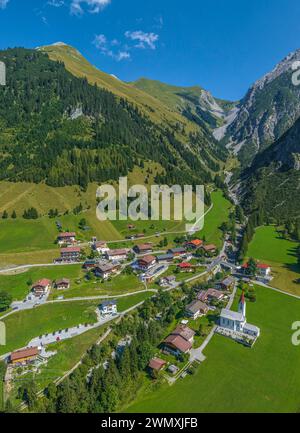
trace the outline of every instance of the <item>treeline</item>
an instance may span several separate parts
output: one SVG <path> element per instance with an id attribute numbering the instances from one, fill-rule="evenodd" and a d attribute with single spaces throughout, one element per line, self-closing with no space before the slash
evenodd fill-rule
<path id="1" fill-rule="evenodd" d="M 0 52 L 0 60 L 6 63 L 7 71 L 7 85 L 0 88 L 0 151 L 2 155 L 0 162 L 0 178 L 12 181 L 45 182 L 51 186 L 80 185 L 84 190 L 89 182 L 101 182 L 128 174 L 141 158 L 158 162 L 164 167 L 166 174 L 160 179 L 169 184 L 191 184 L 208 183 L 213 180 L 210 172 L 205 165 L 212 170 L 219 170 L 216 147 L 205 134 L 187 137 L 187 143 L 182 143 L 176 138 L 175 125 L 158 126 L 154 124 L 135 107 L 123 99 L 118 99 L 111 93 L 94 85 L 90 85 L 85 78 L 76 78 L 67 71 L 62 63 L 50 61 L 47 55 L 37 51 L 22 49 L 12 49 Z"/>

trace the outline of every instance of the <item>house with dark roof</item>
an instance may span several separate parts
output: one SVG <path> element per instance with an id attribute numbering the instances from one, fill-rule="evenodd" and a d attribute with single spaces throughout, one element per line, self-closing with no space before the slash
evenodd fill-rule
<path id="1" fill-rule="evenodd" d="M 172 254 L 174 257 L 178 257 L 182 256 L 186 254 L 186 249 L 182 247 L 177 247 L 179 248 L 173 248 L 168 250 L 168 254 Z"/>
<path id="2" fill-rule="evenodd" d="M 164 341 L 163 344 L 164 350 L 171 353 L 175 355 L 182 353 L 188 353 L 192 349 L 194 338 L 195 332 L 188 327 L 183 325 L 179 325 Z"/>
<path id="3" fill-rule="evenodd" d="M 209 310 L 209 307 L 203 302 L 199 300 L 195 300 L 188 305 L 187 306 L 185 312 L 187 316 L 195 320 L 199 317 L 207 314 Z"/>
<path id="4" fill-rule="evenodd" d="M 156 263 L 156 257 L 151 255 L 150 255 L 142 257 L 138 261 L 138 266 L 141 270 L 146 271 L 152 268 Z"/>
<path id="5" fill-rule="evenodd" d="M 137 245 L 134 247 L 134 251 L 138 254 L 147 254 L 152 252 L 153 250 L 153 244 L 151 243 L 144 243 L 146 244 Z"/>
<path id="6" fill-rule="evenodd" d="M 108 316 L 115 315 L 118 313 L 117 306 L 117 302 L 113 300 L 108 300 L 110 301 L 103 301 L 99 307 L 100 312 L 102 316 Z"/>
<path id="7" fill-rule="evenodd" d="M 66 290 L 70 288 L 70 280 L 65 278 L 64 278 L 57 280 L 55 283 L 55 288 L 58 290 Z"/>

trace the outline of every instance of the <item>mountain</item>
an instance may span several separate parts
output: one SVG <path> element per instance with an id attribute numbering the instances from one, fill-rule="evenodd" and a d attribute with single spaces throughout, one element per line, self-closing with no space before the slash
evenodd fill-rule
<path id="1" fill-rule="evenodd" d="M 224 124 L 224 118 L 228 115 L 228 110 L 232 107 L 232 103 L 214 98 L 211 93 L 198 86 L 190 87 L 182 87 L 166 84 L 159 81 L 143 78 L 131 84 L 135 87 L 143 91 L 159 100 L 173 111 L 180 113 L 183 116 L 204 128 L 214 129 Z"/>
<path id="2" fill-rule="evenodd" d="M 220 130 L 215 131 L 214 135 L 226 143 L 228 147 L 235 152 L 244 166 L 251 162 L 257 153 L 261 152 L 278 139 L 291 127 L 300 115 L 300 86 L 295 86 L 292 81 L 292 65 L 296 62 L 300 60 L 300 49 L 289 55 L 282 61 L 269 73 L 255 83 L 238 105 L 237 108 L 227 120 L 227 126 Z"/>
<path id="3" fill-rule="evenodd" d="M 293 218 L 298 218 L 300 211 L 300 119 L 298 119 L 292 127 L 278 140 L 255 158 L 251 167 L 244 171 L 240 188 L 240 192 L 243 204 L 249 214 L 258 209 L 266 217 L 270 219 L 274 218 L 282 221 Z"/>
<path id="4" fill-rule="evenodd" d="M 57 61 L 63 62 L 67 70 L 77 77 L 86 77 L 90 84 L 96 84 L 100 87 L 113 93 L 116 97 L 125 99 L 132 104 L 138 107 L 141 113 L 147 117 L 153 122 L 168 128 L 174 132 L 177 139 L 189 146 L 191 141 L 196 141 L 200 143 L 200 157 L 205 165 L 214 170 L 217 163 L 226 159 L 227 155 L 226 148 L 215 139 L 210 130 L 207 129 L 205 122 L 199 124 L 198 119 L 186 116 L 168 104 L 165 104 L 157 94 L 153 95 L 149 94 L 145 89 L 139 88 L 133 83 L 125 83 L 113 75 L 105 73 L 89 63 L 78 50 L 66 44 L 60 43 L 38 48 L 43 52 L 47 53 L 50 59 Z M 219 101 L 224 106 L 226 113 L 227 101 Z"/>
<path id="5" fill-rule="evenodd" d="M 80 185 L 85 188 L 89 182 L 99 182 L 114 179 L 126 174 L 146 160 L 158 163 L 163 167 L 164 173 L 158 180 L 162 183 L 208 183 L 213 181 L 215 175 L 220 169 L 220 148 L 211 135 L 194 123 L 171 111 L 157 100 L 133 88 L 138 95 L 135 101 L 129 86 L 91 66 L 74 48 L 59 44 L 46 49 L 33 50 L 23 49 L 11 49 L 0 52 L 0 58 L 7 66 L 7 85 L 0 88 L 0 179 L 13 181 L 44 182 L 51 186 Z M 64 53 L 63 58 L 55 53 Z M 49 58 L 48 51 L 52 53 Z"/>

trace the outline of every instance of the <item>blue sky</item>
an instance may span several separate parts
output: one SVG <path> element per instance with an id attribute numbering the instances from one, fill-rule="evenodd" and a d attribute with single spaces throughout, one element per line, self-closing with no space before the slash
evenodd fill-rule
<path id="1" fill-rule="evenodd" d="M 217 97 L 233 100 L 241 98 L 253 82 L 259 78 L 290 52 L 300 47 L 300 4 L 298 0 L 137 0 L 0 0 L 0 48 L 17 46 L 34 47 L 61 41 L 73 45 L 95 65 L 106 72 L 114 74 L 126 81 L 132 81 L 142 77 L 156 79 L 173 84 L 189 86 L 200 85 L 209 90 Z"/>

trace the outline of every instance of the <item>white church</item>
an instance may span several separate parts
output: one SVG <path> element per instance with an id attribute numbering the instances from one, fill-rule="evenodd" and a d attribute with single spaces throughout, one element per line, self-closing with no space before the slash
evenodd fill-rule
<path id="1" fill-rule="evenodd" d="M 233 333 L 238 333 L 246 335 L 244 336 L 249 336 L 256 339 L 260 336 L 260 329 L 257 327 L 248 323 L 246 319 L 246 304 L 245 297 L 243 292 L 240 299 L 238 309 L 238 313 L 227 309 L 222 309 L 220 317 L 220 327 L 230 331 Z"/>

